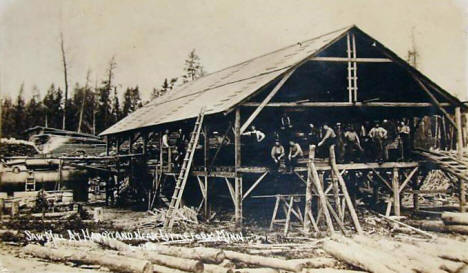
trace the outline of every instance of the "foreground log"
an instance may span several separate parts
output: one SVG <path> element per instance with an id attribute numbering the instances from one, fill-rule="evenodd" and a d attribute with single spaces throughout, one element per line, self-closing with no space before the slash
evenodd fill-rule
<path id="1" fill-rule="evenodd" d="M 252 255 L 231 251 L 225 251 L 226 258 L 236 261 L 238 261 L 253 265 L 261 266 L 265 267 L 281 269 L 297 272 L 299 272 L 303 269 L 304 265 L 300 263 L 298 263 L 291 261 L 268 257 Z"/>
<path id="2" fill-rule="evenodd" d="M 204 262 L 219 264 L 224 260 L 225 256 L 224 252 L 222 250 L 218 249 L 202 247 L 198 247 L 192 248 L 171 246 L 163 245 L 152 243 L 145 243 L 145 249 L 157 252 L 159 254 L 190 259 L 195 259 Z"/>
<path id="3" fill-rule="evenodd" d="M 94 241 L 82 240 L 71 240 L 63 239 L 57 240 L 57 239 L 52 241 L 45 244 L 46 247 L 52 247 L 56 248 L 57 247 L 84 247 L 90 249 L 99 249 L 99 245 L 93 242 Z"/>
<path id="4" fill-rule="evenodd" d="M 121 256 L 106 253 L 102 251 L 94 251 L 65 248 L 59 248 L 55 249 L 37 245 L 29 244 L 24 248 L 24 252 L 37 257 L 61 262 L 73 262 L 96 265 L 104 266 L 115 272 L 130 273 L 145 273 L 154 272 L 150 262 L 143 260 Z"/>
<path id="5" fill-rule="evenodd" d="M 429 252 L 436 256 L 446 259 L 463 262 L 468 264 L 468 254 L 467 247 L 461 243 L 459 243 L 463 245 L 453 244 L 444 244 L 443 240 L 435 243 L 419 242 L 415 242 L 414 244 L 423 249 L 427 252 Z"/>
<path id="6" fill-rule="evenodd" d="M 378 240 L 374 240 L 364 236 L 355 236 L 353 240 L 366 245 L 372 248 L 381 249 L 391 253 L 400 261 L 405 261 L 411 269 L 417 272 L 443 273 L 447 271 L 452 272 L 456 272 L 464 266 L 462 263 L 456 263 L 442 259 L 413 245 L 392 241 L 385 238 L 382 238 Z"/>
<path id="7" fill-rule="evenodd" d="M 278 270 L 270 268 L 244 268 L 242 269 L 237 269 L 233 272 L 236 273 L 278 273 Z"/>
<path id="8" fill-rule="evenodd" d="M 165 255 L 158 254 L 153 252 L 144 251 L 136 250 L 138 251 L 127 252 L 123 252 L 124 255 L 135 258 L 142 257 L 147 260 L 155 264 L 172 268 L 189 272 L 199 273 L 203 272 L 204 268 L 203 263 L 197 260 L 176 257 Z"/>
<path id="9" fill-rule="evenodd" d="M 303 264 L 305 268 L 322 268 L 329 267 L 331 268 L 337 265 L 337 260 L 332 258 L 324 257 L 317 257 L 313 258 L 295 259 L 289 260 L 292 262 L 301 263 Z"/>
<path id="10" fill-rule="evenodd" d="M 164 267 L 166 266 L 157 265 L 153 265 L 153 272 L 156 273 L 188 273 L 185 271 L 183 271 L 172 268 Z"/>
<path id="11" fill-rule="evenodd" d="M 209 264 L 204 264 L 204 271 L 202 272 L 209 273 L 233 273 L 233 270 L 230 268 L 223 267 L 219 265 Z"/>
<path id="12" fill-rule="evenodd" d="M 443 213 L 442 213 L 441 217 L 443 221 L 446 225 L 468 225 L 468 213 L 461 213 L 449 212 L 445 212 Z"/>
<path id="13" fill-rule="evenodd" d="M 300 273 L 365 273 L 365 271 L 347 270 L 341 269 L 325 268 L 322 268 L 318 269 L 305 269 Z"/>
<path id="14" fill-rule="evenodd" d="M 110 238 L 103 236 L 94 236 L 96 237 L 92 237 L 92 240 L 97 243 L 108 247 L 112 249 L 125 252 L 128 251 L 132 251 L 133 248 L 129 245 L 125 243 L 115 239 Z"/>
<path id="15" fill-rule="evenodd" d="M 392 273 L 400 271 L 396 271 L 391 267 L 389 267 L 387 263 L 383 263 L 382 259 L 376 255 L 372 250 L 372 252 L 365 248 L 356 244 L 352 246 L 350 246 L 344 243 L 332 241 L 325 241 L 322 248 L 327 252 L 336 258 L 356 267 L 358 267 L 367 271 L 375 273 Z M 405 270 L 405 269 L 400 272 L 412 272 L 409 270 Z M 390 263 L 393 261 L 389 261 Z"/>

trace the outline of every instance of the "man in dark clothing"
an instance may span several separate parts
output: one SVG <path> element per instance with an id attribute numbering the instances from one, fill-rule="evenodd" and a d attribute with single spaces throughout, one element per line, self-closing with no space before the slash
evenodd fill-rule
<path id="1" fill-rule="evenodd" d="M 316 146 L 319 142 L 321 138 L 321 136 L 320 129 L 314 126 L 314 124 L 310 123 L 309 126 L 309 131 L 307 135 L 308 144 L 310 145 L 314 145 Z"/>
<path id="2" fill-rule="evenodd" d="M 336 144 L 336 134 L 332 128 L 327 125 L 329 124 L 325 124 L 323 125 L 324 135 L 321 141 L 319 142 L 317 146 L 322 150 L 323 155 L 328 154 L 329 154 L 329 149 L 331 146 Z"/>
<path id="3" fill-rule="evenodd" d="M 338 163 L 342 163 L 344 162 L 345 150 L 345 145 L 343 129 L 342 128 L 341 123 L 337 123 L 335 132 L 336 134 L 336 158 Z"/>

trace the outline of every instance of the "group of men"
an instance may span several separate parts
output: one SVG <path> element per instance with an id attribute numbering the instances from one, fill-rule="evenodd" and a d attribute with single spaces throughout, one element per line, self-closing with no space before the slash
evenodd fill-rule
<path id="1" fill-rule="evenodd" d="M 363 124 L 351 123 L 344 125 L 337 123 L 333 126 L 325 123 L 319 128 L 310 122 L 307 133 L 300 132 L 294 128 L 290 116 L 282 115 L 279 129 L 273 136 L 273 143 L 269 155 L 272 161 L 272 169 L 279 169 L 283 164 L 287 171 L 291 172 L 299 159 L 303 157 L 304 153 L 301 145 L 315 145 L 317 157 L 325 157 L 329 156 L 330 145 L 335 147 L 336 159 L 338 163 L 351 162 L 377 162 L 382 163 L 383 161 L 408 159 L 410 155 L 410 128 L 405 121 L 393 121 L 387 120 L 379 121 L 375 121 L 371 127 L 369 122 Z M 255 126 L 251 126 L 250 130 L 243 133 L 244 136 L 250 136 L 253 140 L 249 143 L 261 143 L 267 138 L 264 132 L 258 130 Z M 253 149 L 249 150 L 257 156 L 258 152 Z"/>

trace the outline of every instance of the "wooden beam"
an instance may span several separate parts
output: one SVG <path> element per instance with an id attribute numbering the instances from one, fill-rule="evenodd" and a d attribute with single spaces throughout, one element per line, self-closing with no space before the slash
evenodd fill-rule
<path id="1" fill-rule="evenodd" d="M 390 185 L 386 180 L 386 179 L 381 176 L 380 173 L 378 173 L 374 168 L 373 170 L 374 172 L 379 179 L 391 190 L 393 189 L 391 185 L 390 187 Z"/>
<path id="2" fill-rule="evenodd" d="M 434 103 L 416 102 L 357 102 L 353 103 L 347 102 L 273 102 L 265 105 L 264 107 L 382 107 L 399 108 L 397 107 L 406 108 L 417 108 L 434 107 Z M 241 105 L 244 107 L 257 107 L 261 104 L 257 102 L 247 102 Z M 448 107 L 452 105 L 449 103 L 440 103 L 441 107 Z"/>
<path id="3" fill-rule="evenodd" d="M 237 108 L 235 114 L 234 130 L 235 150 L 235 170 L 236 174 L 235 181 L 235 188 L 234 192 L 235 196 L 235 222 L 238 227 L 242 226 L 242 199 L 243 195 L 242 184 L 242 179 L 243 178 L 239 177 L 238 170 L 241 166 L 241 133 L 240 122 L 241 118 L 240 113 L 240 108 Z"/>
<path id="4" fill-rule="evenodd" d="M 449 121 L 454 127 L 454 128 L 458 128 L 457 125 L 440 103 L 437 99 L 431 92 L 417 76 L 410 72 L 410 73 L 413 78 L 417 83 L 429 97 L 437 108 L 442 112 Z"/>
<path id="5" fill-rule="evenodd" d="M 312 180 L 318 193 L 322 211 L 324 213 L 329 232 L 330 232 L 332 236 L 335 232 L 331 218 L 330 214 L 327 207 L 327 202 L 325 194 L 324 194 L 320 179 L 317 170 L 316 170 L 314 162 L 310 162 L 309 171 L 309 172 L 308 176 L 312 176 L 312 178 L 307 178 Z"/>
<path id="6" fill-rule="evenodd" d="M 312 181 L 310 176 L 308 176 L 308 178 L 306 182 L 305 205 L 304 213 L 305 217 L 304 222 L 304 231 L 309 234 L 310 230 L 311 226 L 310 226 L 312 219 L 309 218 L 310 215 L 312 215 Z M 309 145 L 309 162 L 308 164 L 314 160 L 315 156 L 315 145 Z M 302 179 L 296 171 L 296 175 Z"/>
<path id="7" fill-rule="evenodd" d="M 400 194 L 402 191 L 406 186 L 414 175 L 419 168 L 420 167 L 415 167 L 417 168 L 414 168 L 406 178 L 402 184 L 401 185 L 399 189 Z"/>
<path id="8" fill-rule="evenodd" d="M 309 59 L 310 61 L 329 62 L 348 62 L 367 63 L 389 63 L 393 61 L 388 58 L 357 58 L 337 57 L 313 57 Z"/>
<path id="9" fill-rule="evenodd" d="M 395 216 L 400 216 L 400 192 L 399 177 L 398 168 L 393 168 L 392 174 L 392 181 L 393 201 L 394 212 Z"/>
<path id="10" fill-rule="evenodd" d="M 363 232 L 358 218 L 347 189 L 346 183 L 340 174 L 336 164 L 334 147 L 333 144 L 330 148 L 330 155 L 329 153 L 330 163 L 333 171 L 335 175 L 338 179 L 338 181 L 341 187 L 342 192 L 345 198 L 348 209 L 350 213 L 355 227 L 358 234 L 362 234 Z"/>
<path id="11" fill-rule="evenodd" d="M 225 178 L 225 181 L 231 196 L 234 206 L 236 206 L 235 198 L 235 194 L 233 186 L 231 184 L 227 178 Z"/>
<path id="12" fill-rule="evenodd" d="M 456 125 L 457 131 L 457 155 L 458 159 L 462 159 L 463 157 L 463 139 L 462 128 L 463 130 L 461 115 L 461 109 L 460 107 L 456 107 L 455 110 L 455 115 L 456 121 L 457 127 Z"/>
<path id="13" fill-rule="evenodd" d="M 280 81 L 267 96 L 253 112 L 242 126 L 240 130 L 241 134 L 244 132 L 253 121 L 263 109 L 268 102 L 274 97 L 279 90 L 294 72 L 295 68 L 289 71 L 284 75 Z"/>
<path id="14" fill-rule="evenodd" d="M 266 172 L 259 177 L 254 183 L 247 191 L 243 196 L 242 199 L 244 200 L 257 186 L 263 179 L 268 173 L 268 171 Z"/>

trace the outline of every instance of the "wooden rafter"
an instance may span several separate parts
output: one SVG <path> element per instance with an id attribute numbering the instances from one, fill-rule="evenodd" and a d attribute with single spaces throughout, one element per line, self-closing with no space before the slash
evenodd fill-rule
<path id="1" fill-rule="evenodd" d="M 245 122 L 242 126 L 240 130 L 241 135 L 248 127 L 263 109 L 267 103 L 271 101 L 271 100 L 281 88 L 284 84 L 294 72 L 295 68 L 289 71 L 282 77 L 280 81 L 267 96 L 254 111 Z"/>
<path id="2" fill-rule="evenodd" d="M 392 62 L 392 60 L 388 58 L 357 58 L 337 57 L 313 57 L 309 59 L 310 61 L 331 62 L 348 62 L 367 63 L 387 63 Z"/>
<path id="3" fill-rule="evenodd" d="M 266 172 L 259 177 L 254 183 L 247 191 L 243 196 L 242 199 L 243 200 L 248 197 L 248 196 L 258 185 L 264 178 L 268 173 L 268 171 Z"/>

